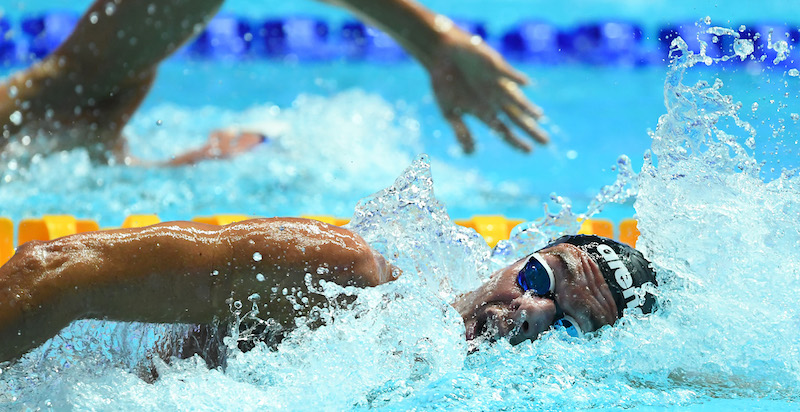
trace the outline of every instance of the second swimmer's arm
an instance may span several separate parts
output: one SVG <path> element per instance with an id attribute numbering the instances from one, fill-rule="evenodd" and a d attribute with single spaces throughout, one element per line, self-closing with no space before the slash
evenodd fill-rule
<path id="1" fill-rule="evenodd" d="M 401 0 L 320 0 L 320 1 L 344 7 L 360 18 L 388 33 L 424 66 L 429 66 L 434 57 L 437 48 L 445 38 L 443 32 L 459 32 L 463 31 L 450 25 L 447 19 L 430 11 L 415 1 Z"/>
<path id="2" fill-rule="evenodd" d="M 47 340 L 72 321 L 81 318 L 95 318 L 127 321 L 209 323 L 231 315 L 228 303 L 237 300 L 249 305 L 248 297 L 260 293 L 259 307 L 264 315 L 285 324 L 297 315 L 284 297 L 271 291 L 304 287 L 306 274 L 310 273 L 314 282 L 321 279 L 358 286 L 376 285 L 388 279 L 387 266 L 360 237 L 346 230 L 314 221 L 299 219 L 256 219 L 221 227 L 191 222 L 169 222 L 144 228 L 125 229 L 78 234 L 46 242 L 30 242 L 21 246 L 11 260 L 0 269 L 0 356 L 0 362 L 16 358 Z"/>
<path id="3" fill-rule="evenodd" d="M 537 123 L 543 115 L 542 110 L 527 99 L 518 86 L 529 83 L 527 77 L 513 68 L 503 57 L 480 39 L 459 28 L 450 19 L 432 12 L 413 0 L 327 0 L 327 2 L 345 7 L 367 21 L 388 33 L 427 69 L 437 102 L 443 115 L 453 129 L 456 137 L 466 153 L 472 153 L 475 149 L 475 139 L 463 120 L 464 115 L 469 114 L 475 116 L 492 129 L 508 144 L 517 149 L 528 152 L 532 150 L 530 142 L 519 137 L 511 126 L 516 126 L 530 138 L 544 145 L 549 141 L 548 134 Z"/>

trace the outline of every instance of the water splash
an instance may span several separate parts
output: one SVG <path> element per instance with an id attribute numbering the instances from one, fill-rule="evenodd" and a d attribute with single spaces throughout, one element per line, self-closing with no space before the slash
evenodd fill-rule
<path id="1" fill-rule="evenodd" d="M 668 73 L 665 88 L 666 113 L 659 120 L 653 139 L 652 153 L 647 156 L 639 180 L 639 193 L 635 205 L 642 234 L 638 245 L 659 268 L 667 329 L 680 332 L 672 337 L 681 351 L 667 350 L 662 364 L 672 370 L 670 375 L 676 384 L 692 388 L 709 397 L 727 391 L 749 396 L 793 399 L 799 385 L 798 365 L 800 312 L 791 303 L 800 285 L 800 259 L 797 254 L 800 238 L 796 223 L 800 210 L 800 184 L 795 171 L 787 170 L 771 181 L 762 177 L 760 164 L 751 148 L 757 136 L 754 129 L 740 118 L 741 103 L 722 93 L 722 82 L 683 84 L 685 72 L 699 63 L 707 63 L 709 57 L 695 54 L 685 49 L 685 43 L 674 42 L 675 58 Z"/>
<path id="2" fill-rule="evenodd" d="M 421 155 L 392 186 L 359 202 L 349 228 L 360 234 L 378 251 L 388 258 L 408 276 L 420 277 L 430 290 L 448 301 L 458 294 L 472 290 L 489 274 L 488 263 L 489 249 L 484 240 L 473 230 L 453 224 L 443 205 L 435 198 L 429 160 L 426 155 Z"/>
<path id="3" fill-rule="evenodd" d="M 575 213 L 569 200 L 556 194 L 551 195 L 551 200 L 558 208 L 558 212 L 552 213 L 546 203 L 543 217 L 517 226 L 511 232 L 508 240 L 501 240 L 493 250 L 492 255 L 493 269 L 498 269 L 513 261 L 542 248 L 554 239 L 566 234 L 574 234 L 578 232 L 583 221 L 599 213 L 608 205 L 612 203 L 624 203 L 635 198 L 637 191 L 637 173 L 633 170 L 629 157 L 624 155 L 618 159 L 617 165 L 613 169 L 617 171 L 617 177 L 613 183 L 602 188 L 590 202 L 585 211 L 580 213 Z"/>
<path id="4" fill-rule="evenodd" d="M 624 318 L 617 326 L 602 329 L 588 340 L 575 340 L 553 331 L 534 343 L 511 347 L 503 341 L 466 357 L 461 321 L 444 300 L 488 274 L 486 246 L 472 243 L 476 235 L 452 226 L 433 194 L 427 164 L 422 158 L 390 188 L 361 203 L 351 226 L 405 271 L 400 280 L 374 289 L 356 290 L 331 286 L 319 292 L 331 297 L 349 293 L 355 298 L 353 304 L 333 309 L 332 321 L 313 331 L 302 325 L 275 351 L 259 346 L 247 353 L 233 353 L 227 370 L 210 370 L 196 359 L 156 365 L 161 378 L 153 384 L 142 383 L 130 369 L 79 358 L 85 365 L 64 369 L 47 362 L 24 369 L 3 369 L 0 394 L 14 409 L 73 405 L 78 409 L 229 409 L 233 406 L 256 409 L 397 409 L 430 408 L 470 410 L 577 409 L 707 404 L 739 407 L 750 398 L 750 405 L 796 408 L 800 386 L 800 319 L 795 296 L 800 287 L 800 236 L 796 224 L 800 211 L 800 180 L 795 170 L 785 170 L 772 179 L 765 178 L 754 143 L 764 139 L 743 118 L 739 103 L 724 94 L 724 83 L 715 81 L 686 85 L 687 74 L 698 65 L 713 66 L 725 61 L 690 52 L 679 40 L 664 88 L 666 112 L 651 135 L 653 144 L 641 173 L 636 178 L 622 157 L 617 182 L 598 196 L 598 203 L 582 215 L 589 216 L 604 202 L 624 199 L 635 193 L 641 248 L 659 269 L 659 313 L 653 316 Z M 515 233 L 513 253 L 524 253 L 562 232 L 577 230 L 577 217 L 565 199 L 554 196 L 554 203 L 562 209 Z M 765 103 L 758 112 L 771 110 Z"/>

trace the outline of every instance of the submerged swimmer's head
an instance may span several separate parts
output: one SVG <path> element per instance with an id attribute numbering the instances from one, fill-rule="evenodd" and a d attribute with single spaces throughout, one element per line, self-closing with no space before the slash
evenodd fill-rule
<path id="1" fill-rule="evenodd" d="M 465 323 L 467 341 L 478 338 L 492 340 L 506 336 L 512 344 L 535 339 L 542 333 L 558 325 L 568 326 L 571 334 L 580 335 L 614 323 L 621 317 L 626 308 L 638 308 L 644 313 L 651 313 L 655 307 L 655 297 L 642 286 L 649 284 L 656 285 L 655 273 L 641 253 L 630 247 L 610 239 L 588 235 L 563 236 L 540 250 L 494 273 L 487 282 L 478 289 L 459 297 L 453 306 L 461 313 Z"/>

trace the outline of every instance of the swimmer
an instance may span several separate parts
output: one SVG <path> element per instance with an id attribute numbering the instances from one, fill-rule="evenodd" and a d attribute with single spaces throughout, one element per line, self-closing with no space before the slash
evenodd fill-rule
<path id="1" fill-rule="evenodd" d="M 189 222 L 167 222 L 147 227 L 81 233 L 45 242 L 33 241 L 23 244 L 0 271 L 0 362 L 14 360 L 49 339 L 74 320 L 87 318 L 158 323 L 223 324 L 231 320 L 230 302 L 243 301 L 258 293 L 260 314 L 291 330 L 296 317 L 308 315 L 312 307 L 326 304 L 327 299 L 307 289 L 306 273 L 314 273 L 309 282 L 316 289 L 323 280 L 345 286 L 374 287 L 394 280 L 403 274 L 356 234 L 346 229 L 312 220 L 293 218 L 252 219 L 223 226 Z M 507 339 L 513 344 L 535 339 L 555 326 L 565 328 L 570 335 L 580 336 L 616 322 L 630 307 L 649 314 L 654 308 L 654 298 L 646 284 L 656 285 L 654 273 L 639 251 L 612 240 L 588 235 L 561 237 L 546 247 L 494 273 L 482 287 L 458 297 L 452 305 L 462 315 L 467 341 Z M 309 303 L 299 309 L 277 292 L 285 288 L 301 290 Z"/>
<path id="2" fill-rule="evenodd" d="M 154 81 L 159 63 L 195 35 L 199 34 L 221 5 L 222 0 L 172 0 L 154 3 L 124 0 L 115 2 L 116 7 L 109 12 L 104 1 L 95 1 L 80 20 L 73 32 L 57 50 L 28 69 L 12 75 L 0 86 L 0 149 L 24 136 L 31 136 L 38 146 L 30 146 L 25 150 L 50 151 L 86 147 L 94 160 L 130 163 L 122 130 L 148 93 Z M 463 121 L 463 115 L 471 114 L 485 123 L 513 148 L 528 152 L 532 145 L 518 136 L 510 126 L 515 125 L 534 141 L 545 145 L 548 135 L 536 122 L 542 117 L 542 110 L 526 99 L 519 86 L 528 83 L 527 77 L 514 69 L 495 51 L 478 38 L 460 29 L 444 16 L 437 15 L 412 0 L 322 0 L 328 3 L 347 8 L 368 22 L 382 29 L 394 38 L 428 70 L 433 90 L 442 113 L 452 127 L 461 146 L 467 154 L 475 150 L 474 138 Z"/>

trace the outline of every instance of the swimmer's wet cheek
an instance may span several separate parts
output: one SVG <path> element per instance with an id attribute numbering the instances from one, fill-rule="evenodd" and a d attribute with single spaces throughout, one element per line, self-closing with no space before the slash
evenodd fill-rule
<path id="1" fill-rule="evenodd" d="M 509 340 L 512 345 L 518 344 L 528 340 L 535 340 L 543 333 L 549 330 L 557 314 L 556 306 L 554 301 L 547 298 L 526 294 L 514 300 L 511 304 L 517 308 L 512 315 L 513 328 L 508 335 Z"/>

